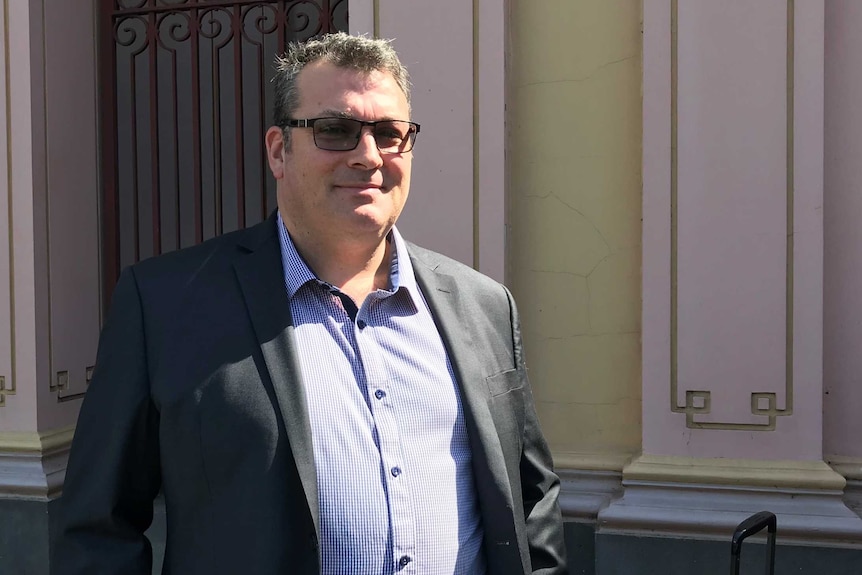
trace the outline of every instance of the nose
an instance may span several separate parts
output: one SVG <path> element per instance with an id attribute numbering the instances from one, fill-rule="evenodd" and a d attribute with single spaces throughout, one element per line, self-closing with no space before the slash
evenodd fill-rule
<path id="1" fill-rule="evenodd" d="M 378 148 L 374 135 L 373 130 L 371 126 L 363 126 L 360 135 L 359 141 L 355 149 L 351 151 L 350 162 L 351 166 L 364 169 L 375 169 L 381 167 L 383 163 L 382 156 Z"/>

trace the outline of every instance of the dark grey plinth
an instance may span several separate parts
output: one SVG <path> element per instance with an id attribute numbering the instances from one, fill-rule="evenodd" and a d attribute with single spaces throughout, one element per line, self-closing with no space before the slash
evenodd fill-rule
<path id="1" fill-rule="evenodd" d="M 727 575 L 730 565 L 730 541 L 711 541 L 641 537 L 605 534 L 599 533 L 596 537 L 596 574 L 604 575 Z M 852 549 L 779 545 L 776 550 L 775 573 L 801 575 L 862 575 L 862 550 Z M 743 547 L 741 573 L 764 573 L 765 546 L 762 541 L 746 541 Z"/>
<path id="2" fill-rule="evenodd" d="M 569 571 L 569 575 L 595 575 L 595 543 L 594 528 L 591 524 L 568 522 L 565 525 L 565 537 Z"/>
<path id="3" fill-rule="evenodd" d="M 49 501 L 37 501 L 0 498 L 0 575 L 49 575 L 50 546 L 54 536 L 61 498 Z M 165 547 L 165 522 L 164 505 L 162 499 L 157 499 L 154 508 L 154 520 L 151 528 L 147 533 L 153 545 L 154 565 L 153 575 L 158 575 L 161 571 Z"/>
<path id="4" fill-rule="evenodd" d="M 6 499 L 0 499 L 0 573 L 13 575 L 46 575 L 48 572 L 52 523 L 51 518 L 56 511 L 56 501 L 37 501 Z"/>
<path id="5" fill-rule="evenodd" d="M 571 575 L 726 575 L 729 571 L 730 545 L 729 541 L 705 541 L 632 536 L 596 533 L 592 524 L 568 522 L 564 527 Z M 0 575 L 48 575 L 51 536 L 59 508 L 59 499 L 50 502 L 0 499 Z M 862 549 L 851 549 L 779 545 L 776 554 L 776 573 L 802 575 L 862 575 Z M 154 510 L 154 522 L 147 534 L 152 541 L 154 554 L 154 575 L 160 573 L 164 554 L 165 526 L 164 503 L 158 498 Z M 742 573 L 761 573 L 765 546 L 760 541 L 747 541 L 743 548 Z"/>

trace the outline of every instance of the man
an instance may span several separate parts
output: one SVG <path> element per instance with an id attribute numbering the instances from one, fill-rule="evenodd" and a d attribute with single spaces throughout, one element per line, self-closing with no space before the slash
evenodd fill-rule
<path id="1" fill-rule="evenodd" d="M 337 34 L 290 46 L 278 70 L 276 124 L 266 134 L 268 163 L 277 183 L 278 211 L 266 223 L 138 264 L 123 272 L 101 339 L 95 374 L 82 409 L 66 476 L 62 522 L 52 564 L 56 575 L 149 574 L 151 549 L 143 533 L 151 522 L 153 497 L 162 489 L 166 504 L 167 536 L 164 572 L 179 574 L 479 574 L 564 573 L 565 565 L 557 479 L 537 421 L 522 355 L 517 314 L 508 290 L 464 265 L 405 242 L 394 226 L 408 196 L 413 146 L 420 127 L 411 122 L 407 74 L 388 42 Z"/>

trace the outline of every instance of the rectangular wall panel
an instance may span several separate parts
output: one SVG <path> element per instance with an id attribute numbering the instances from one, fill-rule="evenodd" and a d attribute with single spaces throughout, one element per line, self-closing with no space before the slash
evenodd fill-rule
<path id="1" fill-rule="evenodd" d="M 644 453 L 681 456 L 789 459 L 821 458 L 822 353 L 823 3 L 786 0 L 711 2 L 707 0 L 656 0 L 644 3 L 644 182 L 643 347 Z"/>
<path id="2" fill-rule="evenodd" d="M 8 45 L 7 22 L 5 6 L 7 0 L 3 0 L 0 6 L 0 59 L 4 72 L 0 78 L 0 410 L 12 410 L 10 405 L 14 400 L 15 381 L 13 369 L 13 324 L 14 312 L 11 287 L 12 283 L 12 225 L 11 208 L 12 190 L 10 185 L 9 142 L 11 136 L 9 119 L 7 113 L 9 103 L 8 84 L 9 72 L 5 64 L 8 57 Z M 2 432 L 5 413 L 0 411 L 0 430 Z"/>
<path id="3" fill-rule="evenodd" d="M 769 0 L 762 2 L 697 0 L 678 2 L 676 55 L 677 69 L 676 102 L 677 159 L 675 167 L 677 202 L 675 210 L 677 229 L 675 252 L 670 255 L 676 259 L 677 369 L 680 394 L 690 390 L 710 391 L 712 412 L 697 421 L 757 423 L 759 418 L 750 414 L 750 396 L 739 389 L 783 394 L 785 381 L 787 264 L 786 249 L 788 230 L 788 169 L 787 0 Z"/>
<path id="4" fill-rule="evenodd" d="M 36 216 L 46 218 L 50 311 L 50 360 L 49 381 L 40 382 L 40 413 L 59 427 L 73 422 L 79 400 L 83 395 L 94 363 L 100 323 L 100 302 L 98 141 L 95 12 L 94 0 L 75 0 L 46 7 L 44 15 L 44 110 L 45 134 L 34 134 L 45 139 L 46 165 L 33 168 L 46 171 L 47 214 Z"/>

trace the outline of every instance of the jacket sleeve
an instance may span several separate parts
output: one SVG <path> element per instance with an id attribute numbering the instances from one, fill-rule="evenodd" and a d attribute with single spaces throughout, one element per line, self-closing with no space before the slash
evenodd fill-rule
<path id="1" fill-rule="evenodd" d="M 123 273 L 116 288 L 107 321 L 101 333 L 94 374 L 82 405 L 71 449 L 60 506 L 59 523 L 52 551 L 51 575 L 150 575 L 152 568 L 152 549 L 144 533 L 152 521 L 152 505 L 160 485 L 158 429 L 159 423 L 158 413 L 150 397 L 145 332 L 141 299 L 133 269 L 128 267 Z"/>
<path id="2" fill-rule="evenodd" d="M 512 296 L 507 290 L 510 308 L 516 368 L 525 375 L 524 396 L 525 418 L 522 453 L 520 463 L 521 489 L 532 573 L 544 575 L 558 575 L 567 573 L 562 517 L 558 502 L 560 482 L 553 469 L 553 463 L 550 451 L 540 428 L 530 387 L 527 378 L 520 333 L 519 317 Z"/>

